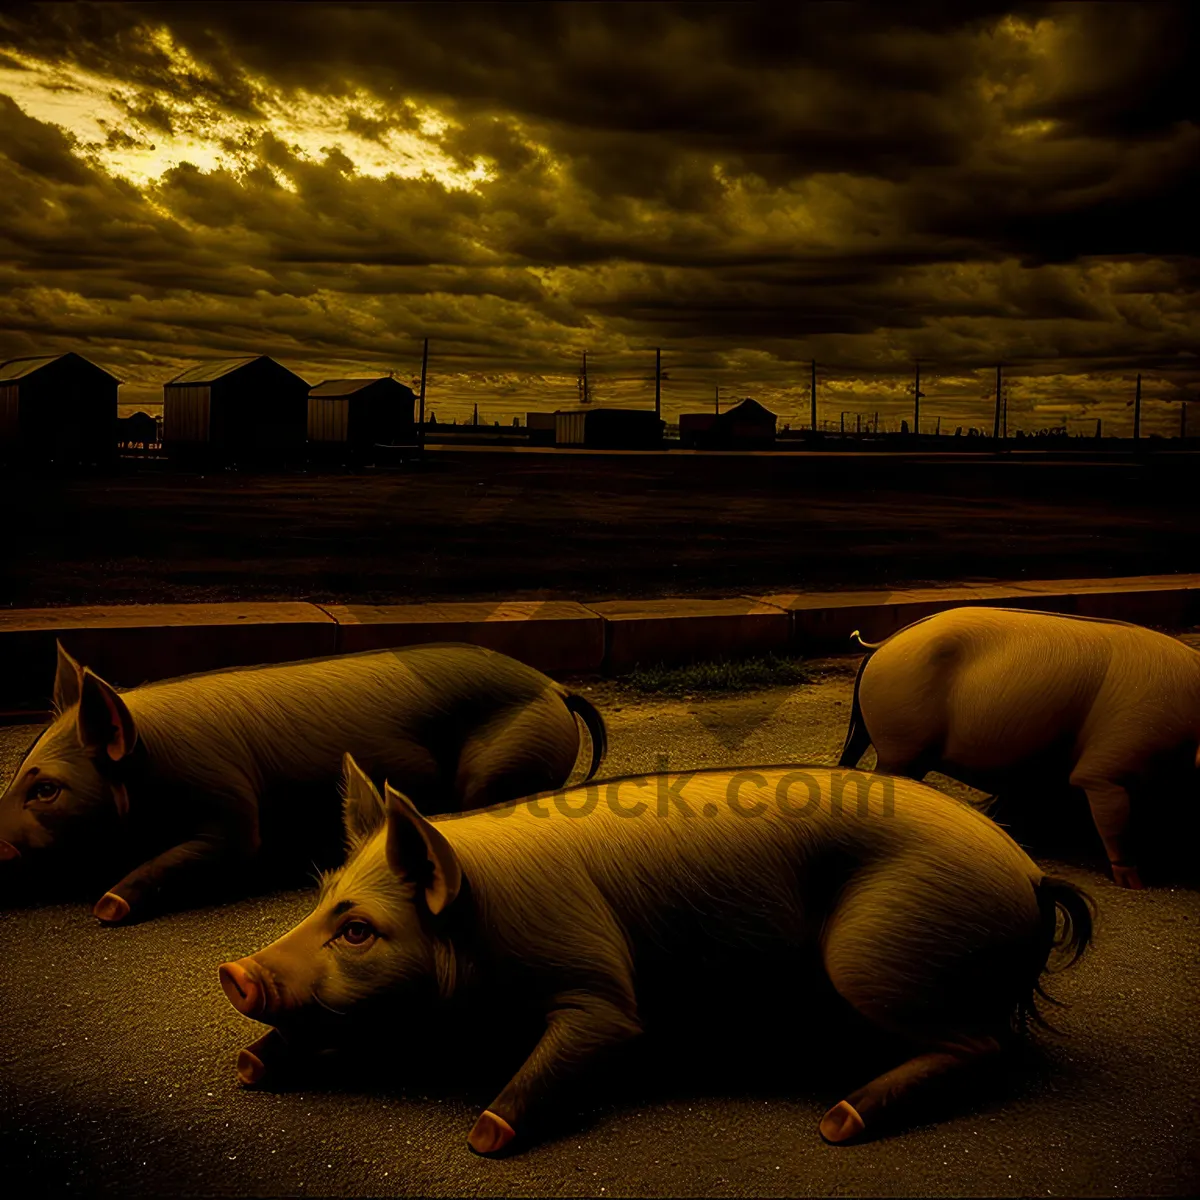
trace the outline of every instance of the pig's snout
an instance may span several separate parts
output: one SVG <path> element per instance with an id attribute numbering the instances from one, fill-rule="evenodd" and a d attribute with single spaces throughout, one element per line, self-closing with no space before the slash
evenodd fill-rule
<path id="1" fill-rule="evenodd" d="M 266 991 L 253 960 L 224 963 L 219 968 L 219 979 L 226 996 L 235 1009 L 249 1018 L 257 1019 L 263 1015 L 267 1006 Z"/>
<path id="2" fill-rule="evenodd" d="M 21 858 L 21 852 L 17 847 L 6 841 L 0 839 L 0 862 L 15 860 Z"/>

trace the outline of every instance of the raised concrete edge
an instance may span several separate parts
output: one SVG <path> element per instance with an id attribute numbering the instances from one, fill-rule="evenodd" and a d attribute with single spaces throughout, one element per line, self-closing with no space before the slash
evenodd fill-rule
<path id="1" fill-rule="evenodd" d="M 338 651 L 344 653 L 440 641 L 472 642 L 509 655 L 549 673 L 584 673 L 602 670 L 605 654 L 605 634 L 603 617 L 580 604 L 567 601 L 507 601 L 496 603 L 437 603 L 402 605 L 326 605 L 323 609 L 336 622 Z"/>
<path id="2" fill-rule="evenodd" d="M 792 638 L 793 618 L 784 607 L 753 596 L 723 599 L 676 599 L 595 602 L 587 606 L 603 618 L 605 630 L 605 669 L 618 673 L 640 665 L 667 664 L 788 651 Z"/>
<path id="3" fill-rule="evenodd" d="M 980 606 L 1019 608 L 1124 621 L 1150 626 L 1179 627 L 1200 622 L 1200 575 L 1126 577 L 1107 580 L 1064 580 L 969 584 L 954 587 L 868 592 L 770 594 L 761 599 L 788 610 L 792 617 L 792 646 L 799 651 L 852 649 L 851 634 L 857 630 L 865 642 L 879 641 L 911 623 L 951 607 Z"/>
<path id="4" fill-rule="evenodd" d="M 0 710 L 31 709 L 47 703 L 53 679 L 56 638 L 81 661 L 120 687 L 205 670 L 436 641 L 469 641 L 509 654 L 551 674 L 619 672 L 635 666 L 784 652 L 856 651 L 849 635 L 857 629 L 865 641 L 877 641 L 920 618 L 961 604 L 1018 607 L 1177 628 L 1200 623 L 1200 574 L 1078 580 L 1025 581 L 940 588 L 772 594 L 715 599 L 676 599 L 596 602 L 522 601 L 395 605 L 329 605 L 252 602 L 100 606 L 0 611 Z"/>
<path id="5" fill-rule="evenodd" d="M 337 628 L 333 619 L 318 606 L 302 602 L 284 603 L 218 603 L 125 605 L 15 610 L 0 610 L 0 709 L 49 701 L 55 670 L 57 639 L 73 657 L 118 687 L 131 687 L 148 681 L 227 667 L 317 657 L 337 652 Z"/>

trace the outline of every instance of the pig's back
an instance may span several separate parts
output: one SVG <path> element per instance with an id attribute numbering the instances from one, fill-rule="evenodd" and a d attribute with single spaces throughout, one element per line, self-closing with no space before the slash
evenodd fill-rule
<path id="1" fill-rule="evenodd" d="M 124 694 L 155 755 L 184 769 L 206 749 L 215 749 L 249 769 L 258 787 L 285 780 L 313 781 L 340 776 L 342 755 L 349 750 L 369 772 L 377 764 L 402 762 L 407 749 L 418 757 L 432 749 L 454 752 L 451 742 L 504 709 L 529 702 L 554 684 L 531 668 L 480 646 L 438 644 L 247 668 L 235 668 L 147 685 Z"/>
<path id="2" fill-rule="evenodd" d="M 635 959 L 651 961 L 701 955 L 718 959 L 814 946 L 837 895 L 853 877 L 907 866 L 906 877 L 926 880 L 932 907 L 952 902 L 959 910 L 1017 890 L 1025 900 L 1041 871 L 1002 830 L 973 809 L 915 781 L 825 767 L 780 766 L 695 772 L 678 795 L 692 815 L 673 802 L 659 808 L 659 777 L 608 781 L 560 792 L 561 802 L 543 796 L 495 811 L 434 819 L 458 851 L 468 878 L 481 881 L 491 920 L 504 922 L 510 899 L 529 920 L 529 888 L 546 887 L 545 920 L 560 921 L 569 913 L 586 923 L 602 910 L 612 914 L 629 940 Z M 620 816 L 611 800 L 630 811 L 640 800 L 648 806 L 637 815 Z M 856 780 L 870 781 L 866 806 L 861 808 Z M 664 789 L 681 776 L 667 776 Z"/>
<path id="3" fill-rule="evenodd" d="M 1200 695 L 1200 656 L 1175 639 L 1133 624 L 1028 611 L 971 607 L 943 612 L 896 634 L 877 651 L 864 669 L 859 696 L 865 721 L 880 753 L 912 758 L 915 748 L 934 750 L 940 760 L 987 776 L 1037 762 L 1070 766 L 1089 727 L 1141 700 L 1169 704 Z"/>

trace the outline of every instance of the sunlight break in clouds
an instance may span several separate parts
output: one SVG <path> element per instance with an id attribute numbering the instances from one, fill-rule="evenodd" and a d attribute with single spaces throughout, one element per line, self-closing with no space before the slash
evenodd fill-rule
<path id="1" fill-rule="evenodd" d="M 238 151 L 267 131 L 283 141 L 302 160 L 320 162 L 332 146 L 344 153 L 358 175 L 413 178 L 427 174 L 449 189 L 470 190 L 493 175 L 481 159 L 465 170 L 439 148 L 437 141 L 450 123 L 431 107 L 415 110 L 416 129 L 387 128 L 393 114 L 367 93 L 332 99 L 305 92 L 287 98 L 273 91 L 265 80 L 254 80 L 265 119 L 253 122 L 223 113 L 211 105 L 190 103 L 163 95 L 152 98 L 171 123 L 171 132 L 135 116 L 145 97 L 135 88 L 127 87 L 76 66 L 50 63 L 9 51 L 24 69 L 0 66 L 0 91 L 12 97 L 30 116 L 57 125 L 74 137 L 81 154 L 104 171 L 142 186 L 156 182 L 166 171 L 187 161 L 203 171 L 246 168 L 246 156 Z M 160 28 L 152 39 L 170 57 L 173 73 L 195 77 L 205 71 Z M 371 139 L 350 129 L 356 118 L 364 127 L 380 129 Z M 273 170 L 278 183 L 291 186 L 284 172 Z"/>
<path id="2" fill-rule="evenodd" d="M 125 379 L 123 402 L 149 402 L 181 360 L 219 353 L 271 353 L 313 381 L 342 373 L 418 369 L 422 337 L 431 338 L 431 395 L 440 415 L 498 418 L 575 402 L 574 374 L 586 348 L 593 392 L 613 402 L 651 404 L 653 347 L 663 348 L 665 414 L 708 408 L 714 397 L 754 395 L 790 423 L 807 422 L 809 361 L 818 360 L 820 420 L 863 412 L 895 424 L 911 414 L 912 361 L 920 358 L 930 394 L 921 414 L 950 425 L 991 423 L 990 381 L 1000 360 L 1015 391 L 1009 411 L 1034 425 L 1102 416 L 1127 430 L 1135 375 L 1144 374 L 1144 429 L 1168 432 L 1200 381 L 1200 291 L 1185 200 L 1200 152 L 1183 10 L 1158 5 L 1026 4 L 1012 11 L 877 5 L 600 5 L 146 4 L 15 5 L 0 14 L 0 357 L 84 347 Z"/>

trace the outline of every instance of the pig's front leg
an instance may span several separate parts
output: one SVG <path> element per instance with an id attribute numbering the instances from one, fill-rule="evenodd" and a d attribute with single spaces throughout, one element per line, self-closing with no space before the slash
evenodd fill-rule
<path id="1" fill-rule="evenodd" d="M 547 1028 L 532 1053 L 491 1105 L 482 1113 L 467 1139 L 471 1149 L 481 1154 L 494 1154 L 506 1149 L 515 1138 L 528 1129 L 558 1096 L 560 1085 L 577 1076 L 602 1054 L 641 1033 L 641 1026 L 631 1008 L 628 1012 L 609 1001 L 590 994 L 566 993 L 555 997 L 547 1022 Z"/>
<path id="2" fill-rule="evenodd" d="M 99 900 L 93 910 L 94 915 L 108 925 L 121 922 L 132 916 L 144 916 L 182 896 L 225 883 L 254 857 L 258 848 L 256 832 L 252 829 L 206 832 L 173 847 L 152 858 L 128 874 Z"/>
<path id="3" fill-rule="evenodd" d="M 1096 827 L 1102 839 L 1115 883 L 1121 887 L 1139 890 L 1143 887 L 1137 867 L 1130 860 L 1130 797 L 1126 788 L 1110 780 L 1091 777 L 1077 770 L 1069 782 L 1085 791 Z"/>
<path id="4" fill-rule="evenodd" d="M 289 1077 L 298 1056 L 277 1029 L 271 1028 L 267 1033 L 240 1051 L 237 1058 L 237 1075 L 240 1082 L 248 1087 L 258 1085 L 266 1078 Z"/>

